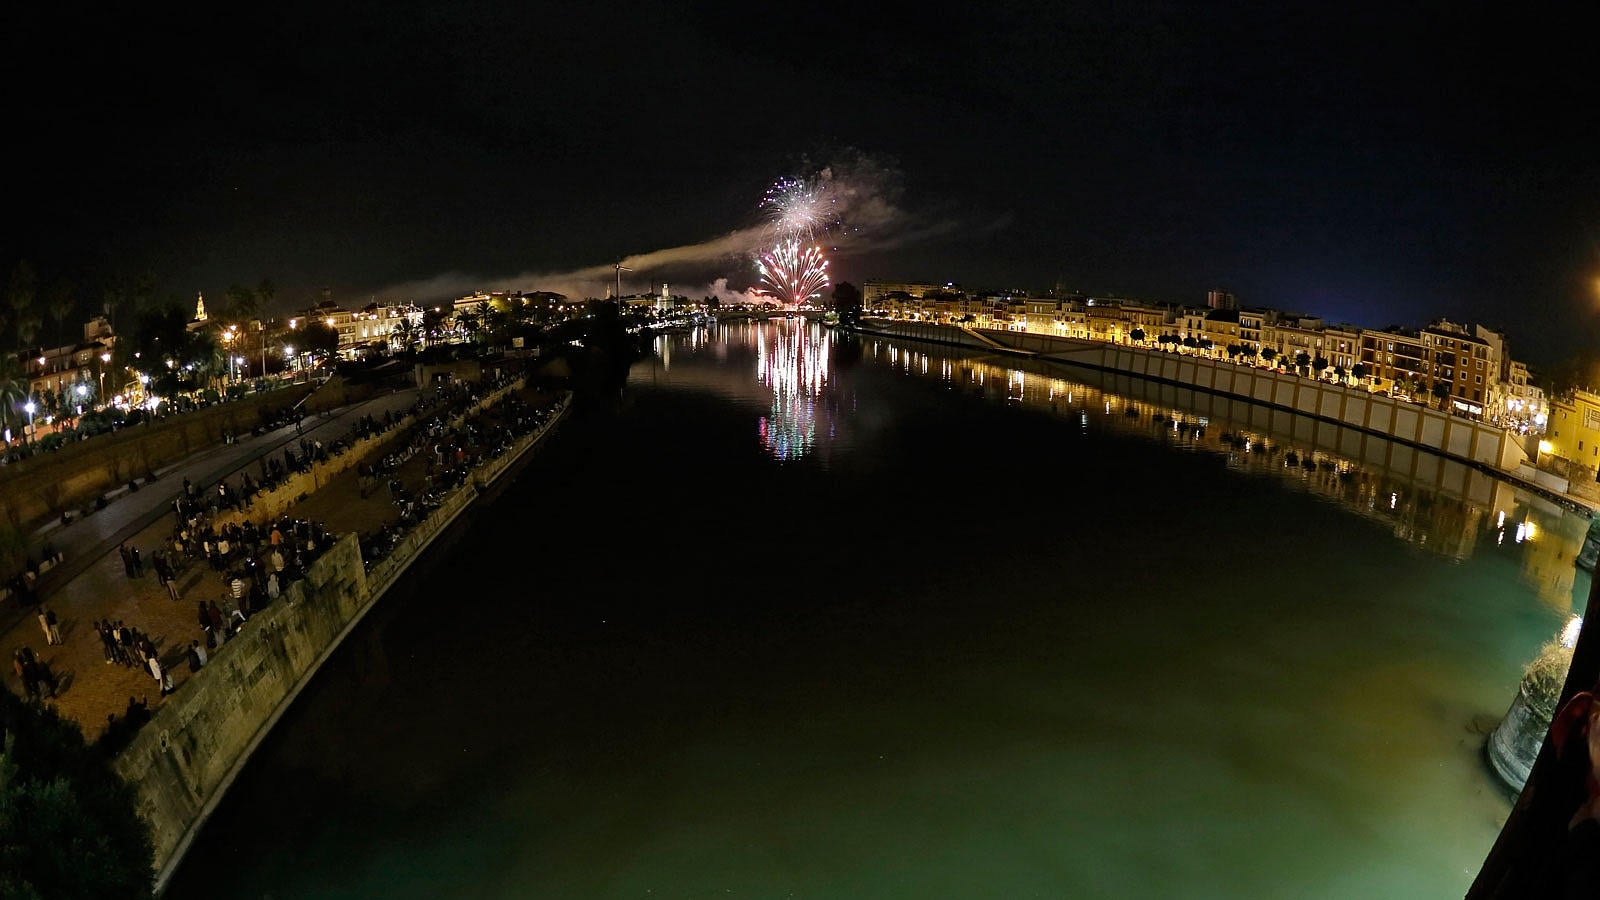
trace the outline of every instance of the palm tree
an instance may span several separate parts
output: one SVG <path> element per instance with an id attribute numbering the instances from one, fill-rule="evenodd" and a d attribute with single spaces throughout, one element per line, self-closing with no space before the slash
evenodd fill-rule
<path id="1" fill-rule="evenodd" d="M 48 307 L 49 314 L 56 320 L 58 330 L 57 341 L 59 345 L 64 345 L 66 341 L 64 322 L 74 311 L 75 303 L 72 284 L 64 280 L 58 280 L 51 285 Z"/>
<path id="2" fill-rule="evenodd" d="M 23 345 L 32 341 L 22 339 L 23 325 L 34 302 L 37 285 L 37 276 L 32 266 L 25 259 L 17 263 L 12 271 L 7 296 L 18 330 L 18 350 L 22 349 Z"/>
<path id="3" fill-rule="evenodd" d="M 110 278 L 104 287 L 102 293 L 102 311 L 115 329 L 116 323 L 116 312 L 127 303 L 128 292 L 125 280 L 119 275 Z"/>
<path id="4" fill-rule="evenodd" d="M 158 279 L 154 272 L 147 270 L 135 276 L 130 285 L 128 298 L 131 304 L 132 311 L 136 313 L 148 308 L 153 304 L 158 284 Z"/>
<path id="5" fill-rule="evenodd" d="M 24 420 L 20 407 L 28 398 L 28 385 L 17 359 L 14 355 L 6 354 L 0 357 L 0 426 L 16 423 L 20 425 Z"/>
<path id="6" fill-rule="evenodd" d="M 221 379 L 227 371 L 228 348 L 217 339 L 214 332 L 207 330 L 200 330 L 191 334 L 185 349 L 188 363 L 194 365 L 197 372 L 205 373 L 210 381 Z"/>
<path id="7" fill-rule="evenodd" d="M 492 343 L 495 335 L 503 330 L 509 318 L 508 313 L 486 304 L 481 315 L 481 322 L 484 333 L 485 343 Z"/>
<path id="8" fill-rule="evenodd" d="M 269 279 L 263 278 L 259 283 L 256 289 L 255 294 L 256 298 L 261 309 L 265 309 L 271 307 L 276 295 L 276 291 L 275 284 Z"/>
<path id="9" fill-rule="evenodd" d="M 393 327 L 392 332 L 393 337 L 401 346 L 402 352 L 410 352 L 416 340 L 416 332 L 409 318 L 402 317 Z"/>
<path id="10" fill-rule="evenodd" d="M 19 341 L 19 349 L 33 347 L 37 338 L 42 322 L 38 315 L 19 315 L 15 325 Z"/>
<path id="11" fill-rule="evenodd" d="M 222 317 L 225 321 L 242 326 L 256 316 L 258 308 L 257 297 L 254 291 L 248 287 L 235 283 L 229 287 L 225 293 L 225 306 Z"/>

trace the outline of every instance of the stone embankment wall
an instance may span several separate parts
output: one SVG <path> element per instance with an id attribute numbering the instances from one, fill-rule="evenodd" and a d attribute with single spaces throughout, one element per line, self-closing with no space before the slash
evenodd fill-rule
<path id="1" fill-rule="evenodd" d="M 371 600 L 357 537 L 349 534 L 308 568 L 305 578 L 290 585 L 279 600 L 249 620 L 239 635 L 216 650 L 200 674 L 188 680 L 181 691 L 168 698 L 113 763 L 119 775 L 135 789 L 137 810 L 150 829 L 158 873 L 179 854 L 235 776 L 239 763 L 253 750 L 313 671 Z"/>
<path id="2" fill-rule="evenodd" d="M 152 831 L 158 890 L 163 889 L 192 840 L 249 757 L 321 665 L 374 604 L 445 529 L 481 495 L 481 489 L 505 472 L 568 414 L 572 397 L 567 394 L 543 426 L 479 469 L 368 572 L 361 556 L 358 535 L 348 535 L 310 567 L 305 578 L 290 584 L 280 599 L 248 621 L 239 635 L 215 650 L 205 668 L 167 699 L 114 762 L 115 771 L 135 789 L 137 809 Z M 478 405 L 493 402 L 493 394 Z"/>
<path id="3" fill-rule="evenodd" d="M 1117 344 L 1026 333 L 991 330 L 978 331 L 930 323 L 875 323 L 870 332 L 981 349 L 1019 351 L 1039 360 L 1123 373 L 1179 385 L 1282 409 L 1401 441 L 1439 454 L 1513 475 L 1526 460 L 1519 438 L 1500 428 L 1355 388 L 1233 363 Z"/>
<path id="4" fill-rule="evenodd" d="M 61 450 L 0 467 L 0 526 L 25 534 L 66 511 L 81 510 L 102 495 L 222 440 L 224 431 L 247 432 L 306 398 L 312 388 L 311 384 L 294 385 L 131 427 L 64 446 Z M 0 576 L 12 575 L 6 559 L 0 559 Z"/>

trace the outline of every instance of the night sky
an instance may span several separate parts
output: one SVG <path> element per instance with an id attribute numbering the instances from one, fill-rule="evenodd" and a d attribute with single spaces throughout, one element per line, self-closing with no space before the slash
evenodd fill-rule
<path id="1" fill-rule="evenodd" d="M 767 185 L 854 149 L 898 173 L 897 218 L 864 247 L 839 240 L 834 279 L 952 280 L 968 288 L 1074 289 L 1196 303 L 1219 285 L 1249 304 L 1295 309 L 1372 327 L 1444 317 L 1504 326 L 1519 357 L 1546 363 L 1600 337 L 1600 73 L 1595 72 L 1600 7 L 1466 4 L 1298 7 L 1302 4 L 981 3 L 950 12 L 935 5 L 639 3 L 426 5 L 402 2 L 217 7 L 182 17 L 156 4 L 124 4 L 98 15 L 8 10 L 1 61 L 8 90 L 5 266 L 26 257 L 46 280 L 71 278 L 87 308 L 108 273 L 153 270 L 170 295 L 219 294 L 232 282 L 276 281 L 282 310 L 309 302 L 321 286 L 352 305 L 449 272 L 452 288 L 610 264 L 624 256 L 706 241 L 759 223 L 757 205 Z M 748 261 L 662 273 L 687 293 L 721 275 L 740 288 L 756 278 Z"/>

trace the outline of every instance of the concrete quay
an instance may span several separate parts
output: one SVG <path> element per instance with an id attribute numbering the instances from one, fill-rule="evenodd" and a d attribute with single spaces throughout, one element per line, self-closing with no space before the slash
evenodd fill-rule
<path id="1" fill-rule="evenodd" d="M 292 426 L 204 449 L 158 472 L 160 478 L 91 515 L 52 529 L 46 536 L 64 560 L 39 577 L 39 600 L 57 614 L 63 645 L 48 646 L 31 607 L 22 609 L 12 597 L 5 602 L 0 647 L 9 659 L 23 645 L 33 650 L 61 682 L 53 703 L 61 714 L 79 723 L 87 740 L 94 741 L 105 729 L 108 715 L 123 713 L 130 698 L 148 697 L 152 711 L 164 702 L 149 671 L 106 663 L 92 623 L 104 619 L 124 622 L 150 635 L 178 687 L 190 674 L 182 664 L 187 643 L 200 635 L 194 600 L 221 598 L 222 580 L 203 565 L 192 565 L 178 574 L 179 601 L 173 602 L 148 565 L 144 577 L 128 579 L 117 551 L 119 544 L 138 548 L 147 561 L 171 532 L 172 501 L 182 492 L 184 479 L 209 487 L 225 478 L 235 478 L 261 458 L 303 439 L 330 443 L 345 436 L 359 417 L 407 409 L 415 403 L 419 392 L 412 388 L 388 394 L 303 423 L 303 436 Z M 22 695 L 20 679 L 6 666 L 7 687 Z"/>
<path id="2" fill-rule="evenodd" d="M 355 471 L 347 470 L 288 511 L 295 518 L 322 519 L 337 509 L 344 518 L 326 523 L 333 532 L 357 525 L 309 567 L 304 578 L 291 583 L 282 596 L 249 620 L 238 636 L 217 648 L 207 665 L 164 701 L 112 764 L 135 791 L 137 810 L 150 826 L 155 855 L 157 892 L 164 888 L 193 839 L 257 746 L 342 641 L 441 533 L 560 424 L 571 409 L 571 394 L 554 398 L 532 395 L 554 407 L 548 419 L 496 456 L 483 460 L 468 479 L 453 489 L 374 564 L 363 560 L 358 533 L 391 521 L 395 510 L 385 490 L 363 491 Z M 426 461 L 415 457 L 394 474 L 410 486 L 421 481 Z"/>
<path id="3" fill-rule="evenodd" d="M 1256 407 L 1280 410 L 1311 420 L 1321 421 L 1351 434 L 1366 434 L 1440 458 L 1456 461 L 1510 483 L 1557 504 L 1592 517 L 1600 510 L 1600 501 L 1568 491 L 1565 481 L 1533 468 L 1522 448 L 1522 438 L 1498 427 L 1351 387 L 1219 360 L 1109 342 L 922 322 L 864 320 L 859 335 L 943 344 L 1050 365 L 1083 368 L 1162 383 Z M 1354 462 L 1371 462 L 1358 449 L 1346 453 Z"/>

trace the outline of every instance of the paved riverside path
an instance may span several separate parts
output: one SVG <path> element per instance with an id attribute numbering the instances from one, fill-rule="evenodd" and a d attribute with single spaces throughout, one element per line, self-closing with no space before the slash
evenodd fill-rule
<path id="1" fill-rule="evenodd" d="M 190 674 L 184 663 L 188 642 L 201 637 L 195 601 L 223 598 L 223 582 L 202 561 L 191 565 L 177 577 L 182 600 L 174 602 L 153 574 L 152 553 L 171 534 L 172 501 L 181 493 L 184 478 L 206 488 L 255 464 L 258 459 L 304 439 L 328 443 L 346 437 L 358 417 L 404 411 L 416 403 L 419 393 L 413 387 L 342 408 L 322 417 L 306 417 L 299 435 L 292 424 L 267 433 L 204 449 L 158 472 L 158 480 L 84 518 L 49 532 L 50 541 L 66 556 L 63 563 L 40 577 L 40 600 L 57 613 L 64 645 L 48 646 L 32 608 L 21 609 L 14 598 L 6 603 L 0 641 L 7 687 L 22 695 L 23 687 L 8 662 L 17 648 L 27 645 L 46 662 L 61 684 L 55 703 L 58 711 L 82 725 L 87 741 L 99 737 L 109 713 L 122 714 L 130 697 L 147 698 L 153 710 L 160 703 L 160 691 L 149 671 L 106 663 L 92 623 L 101 619 L 120 620 L 150 635 L 177 685 Z M 116 547 L 122 543 L 139 549 L 147 562 L 145 576 L 127 579 Z M 356 479 L 353 469 L 337 477 Z"/>
<path id="2" fill-rule="evenodd" d="M 340 534 L 356 531 L 364 534 L 399 520 L 399 514 L 386 483 L 391 480 L 399 481 L 412 496 L 420 496 L 426 489 L 428 464 L 431 454 L 419 452 L 362 494 L 358 478 L 353 471 L 342 474 L 291 507 L 286 513 L 292 517 L 322 523 L 329 532 Z M 531 407 L 538 408 L 555 406 L 557 396 L 532 387 L 525 386 L 513 392 Z M 387 444 L 373 459 L 392 448 Z M 493 413 L 478 413 L 484 415 L 492 419 Z"/>

